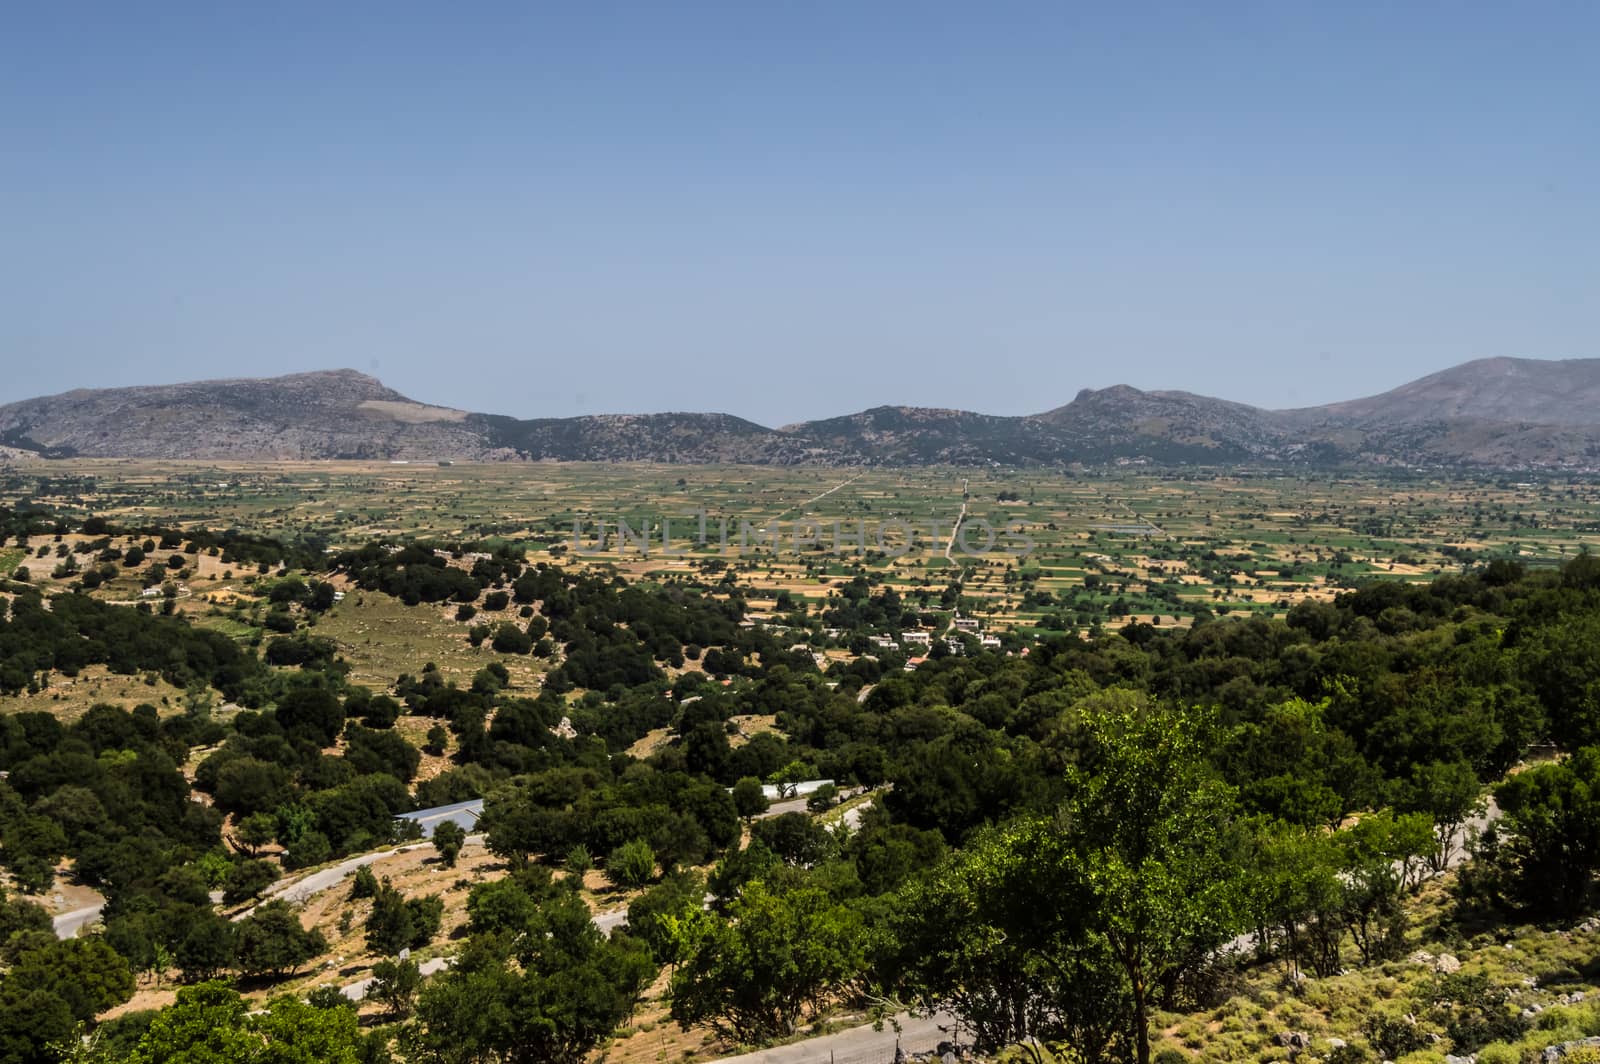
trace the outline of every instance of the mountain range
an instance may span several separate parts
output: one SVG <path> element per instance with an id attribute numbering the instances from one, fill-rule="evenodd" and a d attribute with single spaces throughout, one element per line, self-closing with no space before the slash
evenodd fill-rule
<path id="1" fill-rule="evenodd" d="M 885 406 L 839 417 L 771 428 L 727 414 L 671 413 L 531 419 L 476 413 L 417 402 L 354 370 L 130 388 L 84 389 L 0 406 L 0 446 L 56 459 L 75 456 L 247 460 L 316 459 L 478 461 L 648 461 L 674 463 L 742 462 L 763 464 L 1064 466 L 1078 464 L 1361 466 L 1600 472 L 1600 359 L 1553 361 L 1497 358 L 1468 362 L 1368 398 L 1293 410 L 1269 410 L 1180 391 L 1144 391 L 1124 385 L 1080 392 L 1070 403 L 1035 415 L 999 416 L 949 409 Z"/>

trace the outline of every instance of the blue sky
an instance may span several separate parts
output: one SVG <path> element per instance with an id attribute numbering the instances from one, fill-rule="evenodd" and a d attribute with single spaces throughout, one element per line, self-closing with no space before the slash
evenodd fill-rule
<path id="1" fill-rule="evenodd" d="M 0 18 L 0 400 L 88 387 L 355 366 L 420 399 L 519 416 L 654 410 L 721 410 L 776 424 L 894 403 L 1033 413 L 1110 383 L 1187 389 L 1268 406 L 1305 405 L 1368 394 L 1473 357 L 1600 357 L 1600 66 L 1600 6 L 1582 3 L 969 4 L 737 3 L 10 4 Z"/>

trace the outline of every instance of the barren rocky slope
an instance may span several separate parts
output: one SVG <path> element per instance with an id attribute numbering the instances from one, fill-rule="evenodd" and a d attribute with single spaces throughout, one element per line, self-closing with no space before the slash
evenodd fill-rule
<path id="1" fill-rule="evenodd" d="M 1288 411 L 1272 411 L 1179 391 L 1144 391 L 1126 386 L 1083 391 L 1066 405 L 1032 416 L 1004 417 L 959 410 L 891 406 L 773 429 L 727 414 L 671 413 L 523 420 L 422 404 L 352 370 L 150 387 L 82 390 L 0 406 L 0 444 L 52 457 L 85 456 L 239 459 L 577 460 L 849 465 L 875 464 L 1058 465 L 1081 463 L 1360 465 L 1600 471 L 1600 360 L 1547 361 L 1490 359 L 1471 362 L 1366 399 Z"/>

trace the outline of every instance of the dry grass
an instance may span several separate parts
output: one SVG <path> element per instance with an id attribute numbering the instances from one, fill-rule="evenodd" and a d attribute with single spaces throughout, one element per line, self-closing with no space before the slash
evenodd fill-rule
<path id="1" fill-rule="evenodd" d="M 184 691 L 167 683 L 154 673 L 123 675 L 111 673 L 105 666 L 91 665 L 83 668 L 75 678 L 51 672 L 49 685 L 36 694 L 26 693 L 0 699 L 0 712 L 10 713 L 36 711 L 49 713 L 68 723 L 76 720 L 94 705 L 103 703 L 129 710 L 142 703 L 152 703 L 163 717 L 182 712 L 181 701 Z"/>

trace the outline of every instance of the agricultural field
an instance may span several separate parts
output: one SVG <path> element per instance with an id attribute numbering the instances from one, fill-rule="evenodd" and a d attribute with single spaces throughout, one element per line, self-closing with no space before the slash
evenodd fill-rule
<path id="1" fill-rule="evenodd" d="M 734 582 L 757 611 L 785 602 L 816 607 L 857 576 L 947 610 L 957 606 L 996 632 L 1080 631 L 1137 620 L 1163 627 L 1182 626 L 1201 616 L 1235 613 L 1281 615 L 1300 600 L 1323 599 L 1374 578 L 1420 582 L 1494 557 L 1552 566 L 1600 539 L 1600 485 L 1591 482 L 1355 475 L 1307 477 L 1262 473 L 1087 472 L 917 469 L 848 471 L 793 468 L 630 464 L 448 465 L 325 462 L 249 464 L 81 460 L 14 467 L 0 477 L 0 502 L 34 501 L 66 514 L 96 512 L 129 526 L 142 522 L 225 528 L 343 548 L 375 540 L 503 541 L 529 548 L 529 560 L 612 570 L 630 579 Z M 233 593 L 235 573 L 201 557 L 188 587 L 207 601 Z M 345 632 L 349 645 L 385 645 L 371 630 Z M 428 652 L 387 642 L 389 653 Z"/>

